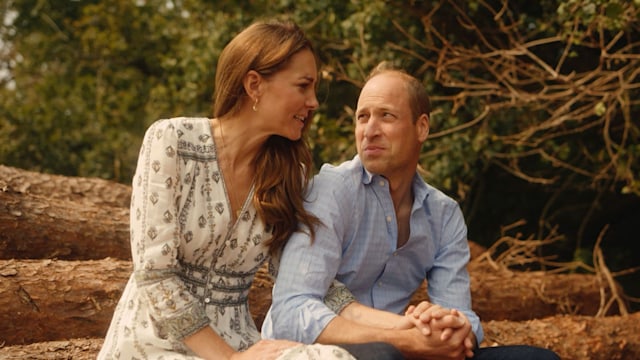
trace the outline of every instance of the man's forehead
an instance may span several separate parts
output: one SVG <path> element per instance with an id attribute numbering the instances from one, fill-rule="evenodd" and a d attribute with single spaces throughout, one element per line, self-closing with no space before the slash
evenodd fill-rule
<path id="1" fill-rule="evenodd" d="M 356 111 L 383 111 L 396 109 L 398 107 L 397 104 L 386 103 L 382 101 L 378 101 L 373 97 L 369 99 L 363 99 L 363 101 L 358 103 Z"/>
<path id="2" fill-rule="evenodd" d="M 357 102 L 357 111 L 364 110 L 370 111 L 379 110 L 391 110 L 404 107 L 408 105 L 408 99 L 405 93 L 403 93 L 396 91 L 385 91 L 381 92 L 363 92 Z"/>

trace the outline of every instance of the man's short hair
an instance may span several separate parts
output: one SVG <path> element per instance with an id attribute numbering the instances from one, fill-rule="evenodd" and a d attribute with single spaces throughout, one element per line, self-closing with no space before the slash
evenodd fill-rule
<path id="1" fill-rule="evenodd" d="M 402 69 L 394 67 L 391 63 L 384 61 L 376 66 L 369 74 L 365 83 L 374 77 L 382 74 L 391 73 L 399 75 L 405 82 L 409 98 L 409 102 L 414 122 L 423 114 L 430 116 L 431 108 L 430 100 L 424 85 L 419 80 Z"/>

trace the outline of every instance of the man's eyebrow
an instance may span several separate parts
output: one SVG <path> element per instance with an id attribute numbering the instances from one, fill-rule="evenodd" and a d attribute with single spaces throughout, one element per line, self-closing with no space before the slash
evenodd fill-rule
<path id="1" fill-rule="evenodd" d="M 396 110 L 393 107 L 385 105 L 380 105 L 382 106 L 378 106 L 378 110 L 385 112 L 392 112 Z"/>

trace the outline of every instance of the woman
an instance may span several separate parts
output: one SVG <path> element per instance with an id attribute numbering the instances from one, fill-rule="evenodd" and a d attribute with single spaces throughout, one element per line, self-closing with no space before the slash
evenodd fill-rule
<path id="1" fill-rule="evenodd" d="M 281 355 L 294 357 L 301 353 L 315 353 L 317 358 L 352 358 L 344 349 L 333 346 L 304 346 L 284 340 L 261 341 L 248 309 L 247 295 L 255 273 L 269 256 L 278 253 L 291 233 L 298 230 L 298 223 L 311 230 L 318 221 L 303 208 L 303 196 L 312 168 L 310 152 L 302 136 L 307 130 L 312 113 L 318 106 L 315 91 L 317 68 L 311 44 L 297 26 L 291 23 L 261 22 L 252 25 L 235 37 L 221 53 L 216 72 L 214 118 L 176 118 L 157 121 L 148 129 L 144 138 L 133 183 L 131 210 L 131 240 L 134 270 L 115 312 L 99 358 L 142 358 L 271 359 Z"/>

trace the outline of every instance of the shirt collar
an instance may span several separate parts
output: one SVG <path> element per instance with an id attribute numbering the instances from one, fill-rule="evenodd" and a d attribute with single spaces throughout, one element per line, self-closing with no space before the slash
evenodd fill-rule
<path id="1" fill-rule="evenodd" d="M 421 204 L 425 201 L 429 194 L 429 189 L 426 183 L 416 170 L 413 180 L 414 204 Z M 360 159 L 358 155 L 353 158 L 359 165 L 362 169 L 362 183 L 367 185 L 373 182 L 375 177 L 381 177 L 381 176 L 370 172 L 363 166 Z"/>

